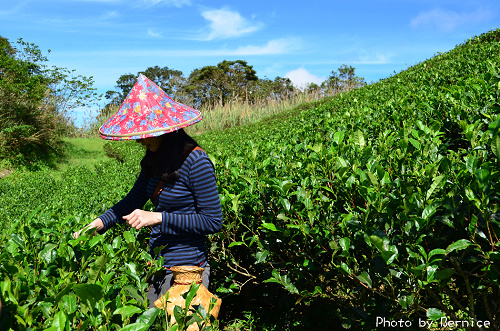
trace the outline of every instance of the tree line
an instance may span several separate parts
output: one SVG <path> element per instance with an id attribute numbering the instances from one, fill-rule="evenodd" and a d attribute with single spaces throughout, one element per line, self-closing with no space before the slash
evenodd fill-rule
<path id="1" fill-rule="evenodd" d="M 302 90 L 295 87 L 290 79 L 277 76 L 274 80 L 267 78 L 259 78 L 253 67 L 243 60 L 232 61 L 224 60 L 216 65 L 210 65 L 192 71 L 186 79 L 181 71 L 159 66 L 150 67 L 136 74 L 123 74 L 116 82 L 115 90 L 107 91 L 105 96 L 110 105 L 120 105 L 134 85 L 139 74 L 143 74 L 154 82 L 176 101 L 198 108 L 223 106 L 231 102 L 242 102 L 252 104 L 264 100 L 279 100 L 290 97 L 292 94 L 299 93 L 317 92 L 324 96 L 332 95 L 366 85 L 364 79 L 355 75 L 355 67 L 343 65 L 331 73 L 327 80 L 319 84 L 309 84 Z"/>

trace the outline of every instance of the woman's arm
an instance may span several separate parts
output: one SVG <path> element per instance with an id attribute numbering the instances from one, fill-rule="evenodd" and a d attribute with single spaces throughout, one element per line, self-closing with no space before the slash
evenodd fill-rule
<path id="1" fill-rule="evenodd" d="M 99 217 L 103 222 L 103 228 L 98 232 L 102 234 L 107 230 L 116 224 L 124 222 L 123 216 L 127 215 L 133 212 L 134 210 L 143 208 L 148 199 L 147 192 L 147 186 L 149 181 L 149 177 L 145 175 L 142 170 L 140 174 L 129 193 L 120 201 Z"/>
<path id="2" fill-rule="evenodd" d="M 141 172 L 134 185 L 125 198 L 120 201 L 107 211 L 97 218 L 83 229 L 73 233 L 74 238 L 78 238 L 83 230 L 94 228 L 96 232 L 101 234 L 117 223 L 122 223 L 125 219 L 124 215 L 128 215 L 135 211 L 134 210 L 142 208 L 148 199 L 146 190 L 149 178 L 141 171 Z"/>

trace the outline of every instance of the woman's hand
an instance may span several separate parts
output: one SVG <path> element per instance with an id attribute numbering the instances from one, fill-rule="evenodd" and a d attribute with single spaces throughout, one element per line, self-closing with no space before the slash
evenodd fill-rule
<path id="1" fill-rule="evenodd" d="M 143 227 L 148 226 L 153 226 L 159 224 L 161 224 L 162 220 L 162 212 L 152 212 L 136 209 L 131 213 L 122 217 L 125 219 L 130 226 L 138 230 Z"/>
<path id="2" fill-rule="evenodd" d="M 86 231 L 88 229 L 95 229 L 94 233 L 92 234 L 94 235 L 100 230 L 104 228 L 104 225 L 101 219 L 99 218 L 96 219 L 88 225 L 82 229 L 78 231 L 73 233 L 73 237 L 76 239 L 80 237 L 82 231 Z"/>

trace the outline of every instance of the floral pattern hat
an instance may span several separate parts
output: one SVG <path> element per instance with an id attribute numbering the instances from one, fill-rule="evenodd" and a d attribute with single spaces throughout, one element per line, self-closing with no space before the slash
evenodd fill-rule
<path id="1" fill-rule="evenodd" d="M 144 75 L 140 74 L 136 83 L 122 104 L 118 112 L 102 125 L 99 131 L 102 138 L 112 140 L 127 140 L 140 139 L 158 136 L 184 128 L 200 121 L 202 117 L 200 112 L 190 107 L 176 102 L 154 83 Z"/>

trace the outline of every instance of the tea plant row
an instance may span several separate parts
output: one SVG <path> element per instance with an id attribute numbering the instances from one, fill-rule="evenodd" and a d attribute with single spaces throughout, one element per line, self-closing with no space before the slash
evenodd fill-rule
<path id="1" fill-rule="evenodd" d="M 281 307 L 278 316 L 284 324 L 312 327 L 328 323 L 363 329 L 374 328 L 377 316 L 393 319 L 438 319 L 443 316 L 456 320 L 489 320 L 493 328 L 499 326 L 500 230 L 499 210 L 500 174 L 500 65 L 498 61 L 500 30 L 493 30 L 382 81 L 275 117 L 259 123 L 210 133 L 195 137 L 215 163 L 225 224 L 223 231 L 210 238 L 215 292 L 230 297 L 248 288 L 259 289 L 246 295 L 264 305 L 262 297 L 278 288 L 288 292 L 287 303 L 270 303 L 269 307 Z M 124 156 L 125 162 L 104 162 L 94 169 L 74 168 L 66 172 L 61 180 L 52 180 L 47 172 L 30 173 L 18 179 L 0 181 L 1 223 L 6 230 L 1 233 L 0 292 L 8 310 L 2 316 L 1 323 L 28 328 L 55 327 L 117 329 L 121 327 L 144 327 L 157 318 L 144 301 L 145 278 L 159 264 L 144 251 L 147 234 L 114 229 L 104 235 L 75 241 L 70 234 L 125 195 L 136 178 L 141 152 L 134 143 L 113 143 L 112 148 Z M 305 313 L 307 306 L 318 308 L 318 314 Z M 149 260 L 154 268 L 145 268 Z"/>

